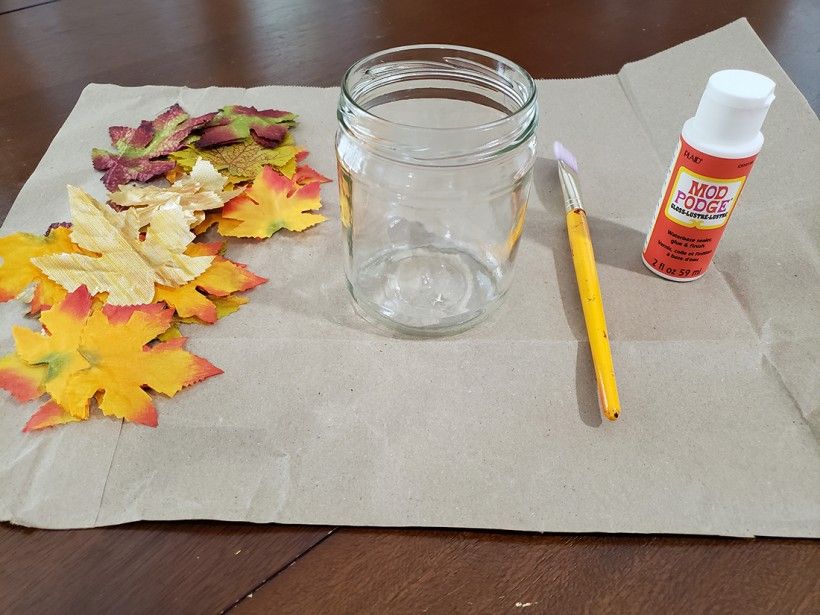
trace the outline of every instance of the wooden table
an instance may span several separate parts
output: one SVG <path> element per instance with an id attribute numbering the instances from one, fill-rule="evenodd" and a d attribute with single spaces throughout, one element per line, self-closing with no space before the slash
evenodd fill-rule
<path id="1" fill-rule="evenodd" d="M 691 537 L 550 535 L 477 531 L 360 529 L 203 522 L 143 523 L 112 528 L 58 532 L 31 530 L 0 524 L 0 611 L 20 613 L 206 613 L 232 609 L 239 613 L 480 612 L 817 612 L 820 607 L 820 545 L 811 541 L 766 539 L 742 540 Z M 617 71 L 623 65 L 745 16 L 815 108 L 820 110 L 820 4 L 815 0 L 519 0 L 515 2 L 455 0 L 217 1 L 169 0 L 0 0 L 0 217 L 4 214 L 88 82 L 185 84 L 189 86 L 285 84 L 336 85 L 346 67 L 361 56 L 385 47 L 420 42 L 447 42 L 489 49 L 522 63 L 535 77 L 579 77 Z"/>

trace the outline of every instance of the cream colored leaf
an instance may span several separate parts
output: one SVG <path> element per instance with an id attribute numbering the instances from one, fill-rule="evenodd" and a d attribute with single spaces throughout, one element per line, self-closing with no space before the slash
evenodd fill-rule
<path id="1" fill-rule="evenodd" d="M 153 299 L 156 284 L 174 287 L 184 284 L 202 273 L 210 266 L 213 256 L 189 256 L 182 253 L 194 238 L 182 208 L 178 205 L 165 207 L 154 214 L 143 241 L 140 236 L 140 222 L 134 209 L 118 212 L 97 201 L 77 187 L 68 186 L 72 222 L 71 238 L 79 247 L 98 253 L 100 257 L 69 253 L 51 254 L 35 258 L 30 261 L 51 279 L 70 292 L 85 284 L 92 294 L 108 292 L 107 302 L 114 305 L 130 305 L 150 303 Z"/>
<path id="2" fill-rule="evenodd" d="M 209 161 L 198 158 L 193 166 L 189 175 L 180 178 L 169 187 L 149 186 L 123 185 L 108 197 L 112 202 L 120 206 L 134 209 L 141 227 L 148 225 L 155 213 L 164 209 L 174 209 L 179 206 L 184 213 L 189 226 L 195 226 L 204 220 L 204 211 L 220 208 L 226 202 L 239 194 L 241 190 L 224 190 L 227 180 Z"/>

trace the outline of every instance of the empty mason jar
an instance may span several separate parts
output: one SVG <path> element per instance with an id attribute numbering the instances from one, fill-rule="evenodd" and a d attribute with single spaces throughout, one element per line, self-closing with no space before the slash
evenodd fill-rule
<path id="1" fill-rule="evenodd" d="M 337 153 L 341 214 L 345 252 L 345 271 L 351 295 L 366 315 L 404 333 L 426 335 L 454 332 L 470 326 L 500 303 L 510 286 L 519 238 L 523 227 L 535 153 L 535 130 L 538 118 L 535 83 L 523 68 L 495 54 L 469 48 L 439 45 L 417 45 L 381 51 L 352 65 L 343 80 L 338 111 Z"/>

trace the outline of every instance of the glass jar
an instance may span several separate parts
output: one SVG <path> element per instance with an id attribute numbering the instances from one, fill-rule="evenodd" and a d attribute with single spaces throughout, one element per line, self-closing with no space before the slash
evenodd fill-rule
<path id="1" fill-rule="evenodd" d="M 366 316 L 407 334 L 428 335 L 456 332 L 476 322 L 501 302 L 511 283 L 517 248 L 524 222 L 535 154 L 535 130 L 538 118 L 535 83 L 524 69 L 498 55 L 470 48 L 439 45 L 417 45 L 386 50 L 360 60 L 348 70 L 343 80 L 338 111 L 337 158 L 346 273 L 349 291 Z"/>

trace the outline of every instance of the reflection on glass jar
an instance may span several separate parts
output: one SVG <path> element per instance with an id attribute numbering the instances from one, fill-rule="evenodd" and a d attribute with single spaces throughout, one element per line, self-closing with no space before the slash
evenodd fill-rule
<path id="1" fill-rule="evenodd" d="M 499 56 L 469 48 L 427 45 L 398 48 L 377 53 L 354 64 L 344 77 L 338 112 L 337 154 L 342 228 L 345 246 L 345 271 L 351 294 L 365 314 L 404 333 L 427 335 L 458 331 L 476 322 L 502 300 L 510 285 L 519 238 L 523 228 L 535 154 L 535 129 L 538 117 L 534 82 L 522 68 Z"/>

